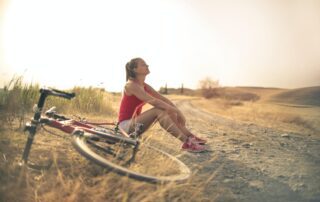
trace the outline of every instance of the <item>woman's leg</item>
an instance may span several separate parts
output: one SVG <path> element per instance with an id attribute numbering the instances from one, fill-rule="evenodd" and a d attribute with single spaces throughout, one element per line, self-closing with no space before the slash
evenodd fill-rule
<path id="1" fill-rule="evenodd" d="M 194 138 L 195 141 L 201 144 L 205 144 L 206 142 L 206 140 L 198 137 L 189 131 L 184 124 L 179 123 L 177 118 L 178 118 L 176 114 L 172 114 L 171 117 L 172 119 L 183 133 L 188 137 L 190 137 Z"/>
<path id="2" fill-rule="evenodd" d="M 141 114 L 135 118 L 133 120 L 130 126 L 129 132 L 133 132 L 131 131 L 134 130 L 134 123 L 140 123 L 144 124 L 143 131 L 143 132 L 147 130 L 154 122 L 158 121 L 160 124 L 162 128 L 163 128 L 171 134 L 179 139 L 183 142 L 187 141 L 187 137 L 184 133 L 177 125 L 172 119 L 170 115 L 164 111 L 160 109 L 154 108 L 151 109 Z"/>
<path id="3" fill-rule="evenodd" d="M 171 114 L 171 117 L 172 119 L 183 133 L 187 136 L 192 136 L 193 134 L 187 129 L 185 125 L 183 125 L 178 122 L 177 115 L 175 114 Z"/>

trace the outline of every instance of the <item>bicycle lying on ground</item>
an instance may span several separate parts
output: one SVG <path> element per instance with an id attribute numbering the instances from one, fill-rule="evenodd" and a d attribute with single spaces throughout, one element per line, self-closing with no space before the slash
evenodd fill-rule
<path id="1" fill-rule="evenodd" d="M 155 183 L 159 182 L 182 181 L 188 179 L 190 175 L 190 170 L 185 164 L 175 157 L 162 150 L 156 148 L 146 143 L 141 142 L 140 138 L 141 124 L 136 124 L 134 133 L 128 134 L 114 123 L 97 123 L 89 122 L 83 119 L 75 120 L 59 114 L 55 110 L 55 106 L 45 112 L 45 116 L 42 116 L 43 107 L 48 96 L 58 96 L 69 100 L 75 97 L 75 93 L 69 93 L 54 89 L 40 89 L 40 97 L 38 103 L 35 107 L 35 112 L 31 122 L 26 124 L 25 131 L 29 132 L 28 138 L 24 150 L 22 158 L 21 165 L 26 165 L 31 168 L 40 170 L 50 168 L 50 164 L 46 165 L 38 165 L 31 163 L 28 159 L 35 135 L 40 126 L 49 126 L 60 130 L 72 136 L 72 144 L 79 153 L 91 161 L 101 166 L 121 175 L 127 176 L 134 179 Z M 113 127 L 107 127 L 102 125 L 110 125 Z"/>

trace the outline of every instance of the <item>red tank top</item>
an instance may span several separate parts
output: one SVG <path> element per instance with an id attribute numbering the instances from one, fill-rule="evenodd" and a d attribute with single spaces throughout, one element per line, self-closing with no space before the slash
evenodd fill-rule
<path id="1" fill-rule="evenodd" d="M 133 95 L 129 96 L 124 93 L 126 92 L 123 92 L 123 95 L 121 101 L 118 117 L 118 121 L 119 123 L 124 120 L 130 119 L 134 116 L 136 116 L 140 114 L 142 110 L 142 108 L 145 103 L 146 102 L 144 102 Z M 144 88 L 146 92 L 148 92 L 146 87 L 144 84 Z"/>

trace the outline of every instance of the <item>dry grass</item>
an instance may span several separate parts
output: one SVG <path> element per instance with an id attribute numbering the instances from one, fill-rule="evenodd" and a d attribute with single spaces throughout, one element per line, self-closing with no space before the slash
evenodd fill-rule
<path id="1" fill-rule="evenodd" d="M 0 92 L 0 120 L 10 124 L 13 120 L 18 119 L 21 125 L 26 116 L 30 111 L 37 98 L 39 97 L 38 93 L 39 87 L 37 84 L 27 84 L 23 83 L 23 77 L 15 77 L 11 79 L 11 80 Z"/>
<path id="2" fill-rule="evenodd" d="M 19 167 L 18 164 L 26 138 L 20 131 L 3 130 L 0 134 L 1 135 L 0 150 L 1 157 L 0 164 L 0 201 L 85 201 L 180 201 L 193 200 L 210 201 L 203 196 L 201 191 L 205 186 L 205 182 L 199 183 L 194 182 L 191 177 L 189 182 L 181 184 L 174 183 L 164 184 L 152 184 L 140 182 L 119 176 L 87 161 L 74 150 L 72 148 L 68 138 L 61 138 L 47 135 L 41 132 L 37 135 L 35 143 L 33 147 L 31 160 L 40 159 L 40 154 L 44 155 L 44 159 L 49 156 L 53 156 L 54 163 L 50 170 L 41 172 L 29 170 L 24 167 Z M 169 166 L 163 161 L 162 168 Z M 214 173 L 209 180 L 214 178 Z M 149 157 L 154 158 L 154 156 Z"/>
<path id="3" fill-rule="evenodd" d="M 108 201 L 213 201 L 230 197 L 230 201 L 235 201 L 233 193 L 222 183 L 226 176 L 220 170 L 232 168 L 233 162 L 225 159 L 219 160 L 217 155 L 210 156 L 199 165 L 192 165 L 193 174 L 189 180 L 183 183 L 153 184 L 140 182 L 117 175 L 91 163 L 78 154 L 72 147 L 68 135 L 59 133 L 62 137 L 51 136 L 41 130 L 37 135 L 31 153 L 31 159 L 45 160 L 51 157 L 54 161 L 52 168 L 46 171 L 38 172 L 26 169 L 18 165 L 27 136 L 21 130 L 18 118 L 13 118 L 11 127 L 0 126 L 0 201 Z M 223 99 L 208 100 L 183 96 L 169 95 L 170 100 L 191 99 L 194 104 L 203 109 L 240 121 L 245 121 L 272 127 L 294 131 L 315 132 L 320 131 L 318 127 L 320 126 L 319 108 L 297 108 L 272 104 L 267 102 L 251 102 Z M 118 111 L 120 96 L 111 94 L 92 88 L 75 88 L 78 92 L 80 100 L 68 102 L 60 99 L 51 99 L 46 106 L 56 105 L 58 112 L 71 113 L 86 117 L 91 120 L 107 120 L 112 121 L 116 120 L 116 112 Z M 155 126 L 144 135 L 146 142 L 155 143 L 160 148 L 165 150 L 174 155 L 180 155 L 179 141 L 165 133 L 159 126 Z M 16 106 L 21 106 L 21 101 L 14 105 L 7 105 L 12 98 L 6 98 L 2 97 L 2 110 L 9 112 Z M 27 91 L 23 88 L 11 89 L 10 93 L 32 92 L 37 92 L 39 86 L 26 87 Z M 32 106 L 37 97 L 31 93 L 27 93 L 28 100 L 26 109 Z M 160 170 L 167 168 L 167 164 L 159 159 L 157 166 Z M 206 166 L 210 171 L 205 173 L 201 173 Z M 213 187 L 212 181 L 217 183 L 219 187 Z M 156 156 L 150 155 L 150 163 Z M 19 117 L 16 111 L 13 117 Z M 211 193 L 205 193 L 209 190 L 215 190 Z M 266 100 L 262 95 L 260 100 Z M 166 141 L 166 146 L 160 143 Z M 151 107 L 146 105 L 145 110 Z M 27 118 L 23 116 L 23 122 Z M 224 166 L 226 162 L 230 166 Z M 30 111 L 24 112 L 29 115 Z M 191 158 L 198 158 L 198 155 Z M 14 86 L 23 86 L 19 84 Z"/>
<path id="4" fill-rule="evenodd" d="M 18 166 L 27 137 L 22 131 L 22 126 L 31 114 L 30 109 L 38 98 L 39 85 L 24 85 L 21 77 L 11 82 L 1 94 L 1 110 L 6 113 L 2 114 L 3 119 L 0 131 L 0 201 L 155 201 L 184 201 L 189 199 L 207 201 L 201 194 L 201 189 L 205 184 L 195 184 L 191 178 L 189 182 L 182 184 L 171 183 L 167 184 L 152 184 L 140 182 L 119 176 L 91 163 L 78 154 L 72 147 L 68 136 L 57 131 L 60 137 L 49 135 L 42 130 L 37 133 L 30 155 L 30 160 L 39 163 L 47 162 L 49 158 L 54 160 L 53 166 L 49 170 L 40 172 L 30 170 L 25 167 Z M 77 98 L 72 101 L 52 97 L 47 101 L 45 109 L 56 105 L 58 112 L 69 114 L 73 113 L 87 118 L 91 120 L 105 120 L 112 121 L 116 120 L 116 112 L 119 106 L 120 96 L 107 93 L 98 89 L 90 88 L 76 88 L 72 90 L 78 94 Z M 152 171 L 151 175 L 170 171 L 174 173 L 174 169 L 170 169 L 170 163 L 159 158 L 155 159 L 156 155 L 148 152 L 144 155 L 149 156 L 143 164 L 132 169 L 141 170 L 142 167 L 147 172 Z M 151 134 L 147 137 L 146 142 L 156 140 Z M 25 110 L 23 114 L 19 113 L 21 109 Z M 10 113 L 11 118 L 7 119 Z M 150 166 L 146 166 L 148 162 Z"/>
<path id="5" fill-rule="evenodd" d="M 231 100 L 221 99 L 213 99 L 209 101 L 207 100 L 201 99 L 194 102 L 202 108 L 214 113 L 237 120 L 257 124 L 268 127 L 275 128 L 282 130 L 304 133 L 314 134 L 320 131 L 319 125 L 320 126 L 320 107 L 296 107 L 288 105 L 279 105 L 274 103 L 266 102 L 247 102 L 235 103 Z"/>
<path id="6" fill-rule="evenodd" d="M 0 120 L 2 123 L 11 124 L 14 120 L 19 120 L 19 125 L 21 128 L 27 116 L 30 116 L 33 107 L 37 102 L 39 98 L 39 90 L 40 88 L 38 84 L 27 84 L 23 82 L 23 77 L 15 77 L 0 90 Z M 113 107 L 113 103 L 117 101 L 119 96 L 115 96 L 100 89 L 90 87 L 86 88 L 82 87 L 74 87 L 73 89 L 65 91 L 76 92 L 77 98 L 70 101 L 62 98 L 49 96 L 46 101 L 45 110 L 53 106 L 57 107 L 58 112 L 63 113 L 70 113 L 75 112 L 90 115 L 99 115 L 110 116 L 115 115 L 117 110 Z"/>

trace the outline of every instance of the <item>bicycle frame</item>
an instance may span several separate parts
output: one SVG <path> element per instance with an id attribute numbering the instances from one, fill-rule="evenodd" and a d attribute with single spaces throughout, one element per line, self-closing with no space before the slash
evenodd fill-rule
<path id="1" fill-rule="evenodd" d="M 48 126 L 59 129 L 64 132 L 71 134 L 75 134 L 75 133 L 80 131 L 84 133 L 87 132 L 91 134 L 102 135 L 114 141 L 122 141 L 123 139 L 122 137 L 113 135 L 111 134 L 106 134 L 106 133 L 95 130 L 94 130 L 97 125 L 89 124 L 70 119 L 59 121 L 52 119 L 47 119 L 45 118 L 41 121 L 39 122 L 45 121 Z M 137 140 L 132 139 L 130 142 L 127 138 L 126 142 L 130 144 L 135 146 L 137 144 Z M 99 124 L 98 124 L 99 126 L 101 125 Z"/>
<path id="2" fill-rule="evenodd" d="M 29 132 L 28 138 L 25 147 L 22 157 L 21 165 L 26 164 L 30 167 L 37 169 L 47 169 L 52 164 L 43 166 L 35 165 L 28 163 L 28 159 L 33 141 L 35 135 L 40 124 L 44 124 L 54 128 L 56 128 L 66 133 L 74 135 L 79 135 L 94 134 L 103 136 L 113 141 L 120 142 L 125 140 L 120 136 L 109 134 L 95 130 L 95 127 L 102 125 L 112 125 L 116 126 L 115 131 L 116 133 L 119 132 L 125 136 L 129 137 L 129 135 L 115 124 L 113 123 L 87 123 L 70 119 L 49 110 L 48 110 L 46 114 L 48 118 L 41 117 L 42 112 L 45 102 L 46 98 L 50 95 L 61 97 L 69 100 L 75 97 L 75 93 L 68 93 L 53 89 L 40 89 L 40 97 L 37 105 L 35 111 L 33 118 L 30 123 L 26 123 L 25 131 Z M 135 146 L 135 151 L 139 144 L 138 140 L 126 138 L 125 142 Z"/>

